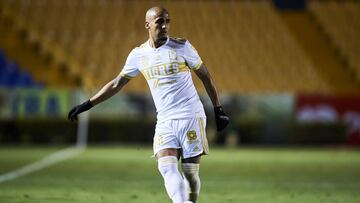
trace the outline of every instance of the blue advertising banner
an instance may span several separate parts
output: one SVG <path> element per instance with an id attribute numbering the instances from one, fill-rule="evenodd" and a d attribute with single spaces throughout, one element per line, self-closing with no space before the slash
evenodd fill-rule
<path id="1" fill-rule="evenodd" d="M 69 109 L 74 102 L 75 93 L 67 90 L 55 89 L 43 89 L 36 88 L 32 89 L 0 89 L 0 117 L 3 118 L 56 118 L 65 117 Z"/>

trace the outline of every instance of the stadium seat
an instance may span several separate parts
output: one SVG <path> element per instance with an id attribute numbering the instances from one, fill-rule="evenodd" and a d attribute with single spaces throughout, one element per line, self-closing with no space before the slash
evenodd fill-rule
<path id="1" fill-rule="evenodd" d="M 6 58 L 2 58 L 1 60 L 5 63 L 1 63 L 0 68 L 0 87 L 11 87 L 9 88 L 18 87 L 32 87 L 37 86 L 37 84 L 29 73 L 22 71 L 19 67 L 17 63 L 9 61 L 6 60 Z"/>
<path id="2" fill-rule="evenodd" d="M 147 40 L 147 34 L 144 28 L 144 15 L 147 9 L 154 5 L 164 6 L 169 10 L 171 19 L 171 36 L 188 38 L 197 49 L 220 89 L 224 92 L 329 92 L 333 91 L 319 74 L 309 58 L 289 32 L 270 1 L 135 1 L 112 0 L 105 1 L 97 0 L 33 0 L 31 4 L 25 0 L 6 0 L 1 3 L 7 11 L 5 14 L 12 17 L 20 29 L 26 29 L 28 33 L 33 33 L 31 39 L 37 41 L 45 51 L 53 56 L 55 62 L 60 64 L 65 63 L 70 69 L 71 74 L 84 78 L 86 87 L 93 88 L 98 88 L 114 77 L 120 72 L 128 53 L 136 46 Z M 125 91 L 147 91 L 146 82 L 142 79 L 136 79 L 128 85 Z M 201 87 L 200 81 L 196 80 L 196 85 Z M 350 62 L 356 64 L 356 58 Z M 351 50 L 351 46 L 343 49 Z"/>
<path id="3" fill-rule="evenodd" d="M 359 39 L 360 33 L 360 2 L 356 1 L 311 1 L 310 6 L 310 10 L 313 14 L 320 24 L 329 35 L 333 44 L 338 47 L 341 54 L 348 63 L 349 68 L 353 71 L 359 81 L 360 81 L 360 66 L 359 55 L 360 43 Z"/>

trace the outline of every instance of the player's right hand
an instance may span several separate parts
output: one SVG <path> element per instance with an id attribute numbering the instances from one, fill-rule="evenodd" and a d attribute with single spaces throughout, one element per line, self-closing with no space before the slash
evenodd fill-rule
<path id="1" fill-rule="evenodd" d="M 69 112 L 68 115 L 68 119 L 72 121 L 76 120 L 78 119 L 77 115 L 92 108 L 93 106 L 93 105 L 90 100 L 89 100 L 85 102 L 72 108 Z"/>
<path id="2" fill-rule="evenodd" d="M 219 107 L 214 107 L 215 117 L 217 129 L 217 131 L 222 131 L 229 123 L 229 118 L 225 113 L 223 110 L 222 106 L 217 106 Z"/>

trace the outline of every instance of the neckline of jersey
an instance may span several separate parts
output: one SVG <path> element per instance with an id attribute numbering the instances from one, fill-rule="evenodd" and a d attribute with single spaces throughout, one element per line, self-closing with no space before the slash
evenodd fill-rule
<path id="1" fill-rule="evenodd" d="M 170 37 L 167 37 L 167 39 L 165 43 L 160 46 L 156 48 L 151 47 L 150 42 L 150 40 L 148 40 L 148 44 L 147 42 L 149 48 L 154 51 L 158 51 L 161 47 L 165 46 L 169 41 Z"/>

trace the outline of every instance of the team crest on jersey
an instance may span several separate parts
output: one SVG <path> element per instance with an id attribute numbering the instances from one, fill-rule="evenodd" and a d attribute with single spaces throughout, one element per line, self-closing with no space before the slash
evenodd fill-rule
<path id="1" fill-rule="evenodd" d="M 188 131 L 187 134 L 188 141 L 190 144 L 194 142 L 197 138 L 196 131 L 194 130 L 190 131 Z"/>
<path id="2" fill-rule="evenodd" d="M 144 56 L 141 58 L 141 63 L 143 67 L 149 67 L 150 66 L 149 59 L 148 57 Z"/>
<path id="3" fill-rule="evenodd" d="M 175 51 L 174 50 L 170 50 L 169 53 L 169 57 L 171 62 L 176 61 L 177 57 L 177 55 Z"/>

